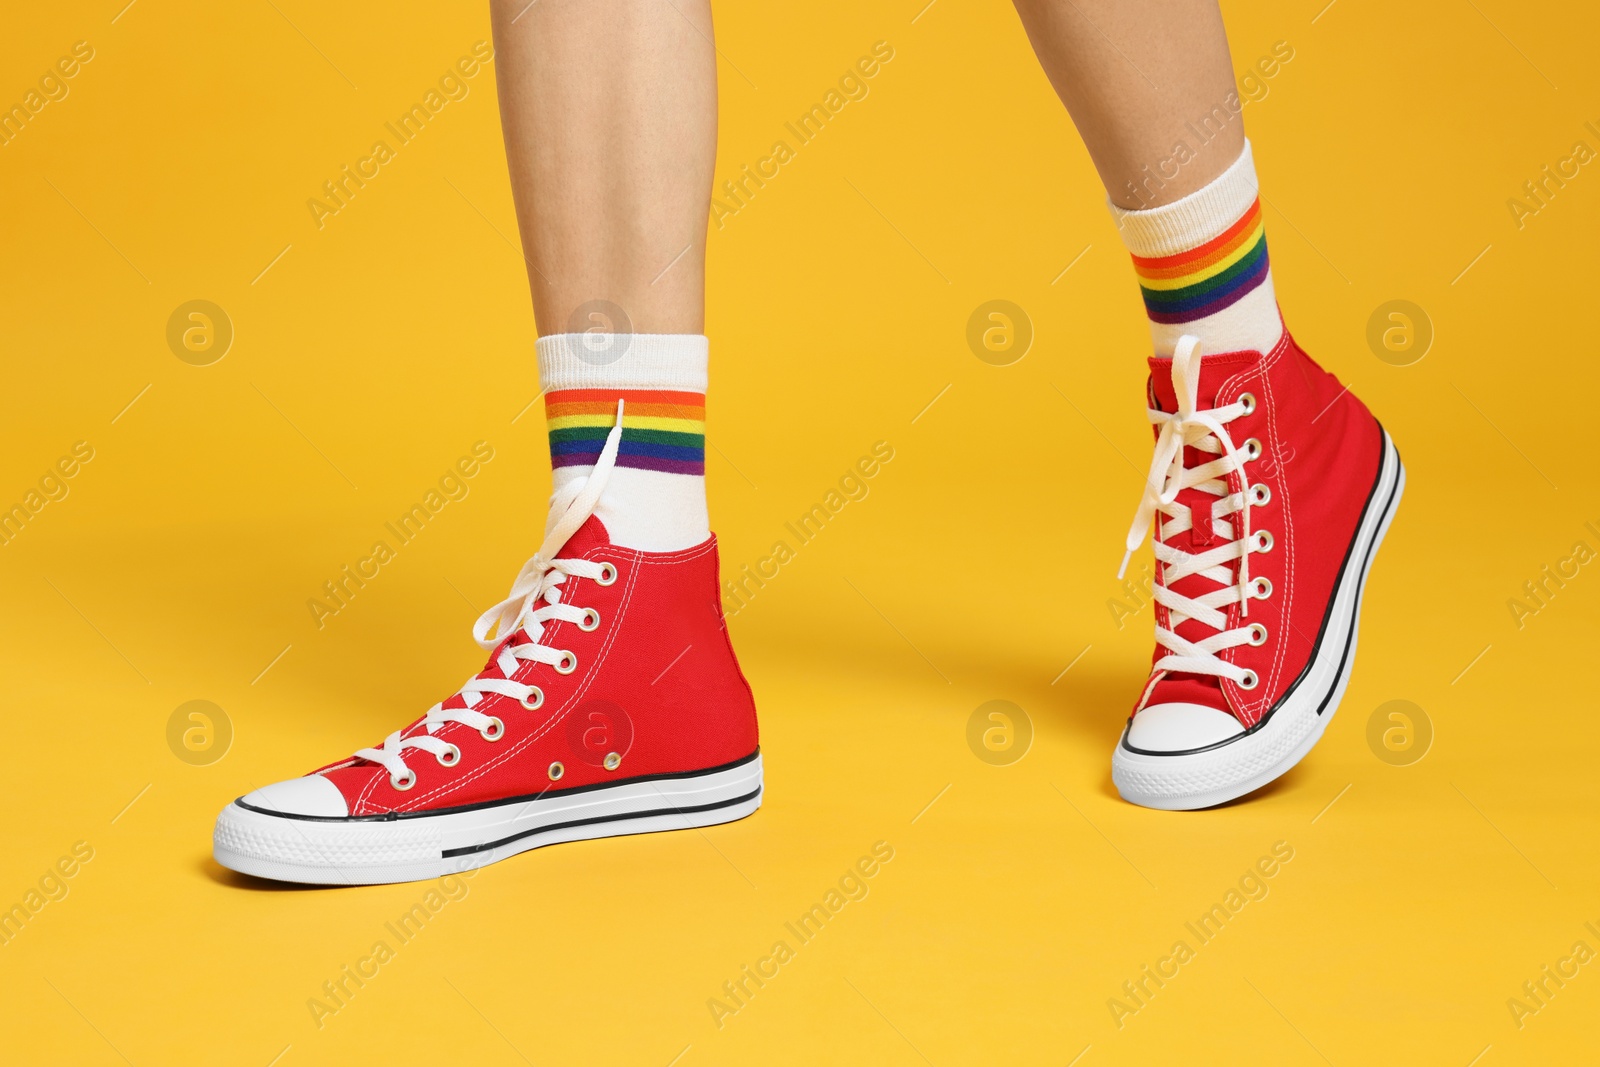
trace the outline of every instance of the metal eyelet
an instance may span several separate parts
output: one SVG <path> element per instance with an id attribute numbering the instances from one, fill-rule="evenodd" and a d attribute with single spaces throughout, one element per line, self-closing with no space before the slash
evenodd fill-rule
<path id="1" fill-rule="evenodd" d="M 530 692 L 518 701 L 520 706 L 526 710 L 533 711 L 541 707 L 544 701 L 544 696 L 541 689 L 536 686 L 530 686 Z"/>
<path id="2" fill-rule="evenodd" d="M 604 757 L 603 764 L 606 771 L 615 771 L 620 765 L 622 758 L 620 754 L 615 752 L 610 752 Z"/>
<path id="3" fill-rule="evenodd" d="M 406 791 L 412 788 L 417 782 L 417 776 L 414 770 L 407 768 L 404 777 L 397 777 L 391 774 L 390 779 L 390 783 L 393 788 L 398 791 Z"/>
<path id="4" fill-rule="evenodd" d="M 1259 677 L 1255 671 L 1247 669 L 1245 678 L 1237 683 L 1240 688 L 1244 690 L 1254 690 L 1259 684 Z"/>
<path id="5" fill-rule="evenodd" d="M 552 782 L 559 781 L 564 775 L 564 765 L 559 761 L 555 761 L 550 764 L 547 772 L 549 778 Z"/>
<path id="6" fill-rule="evenodd" d="M 1263 451 L 1262 443 L 1257 438 L 1251 437 L 1245 443 L 1244 447 L 1247 461 L 1253 461 L 1259 459 Z"/>
<path id="7" fill-rule="evenodd" d="M 484 740 L 491 742 L 496 742 L 503 738 L 506 732 L 505 726 L 502 720 L 496 717 L 491 717 L 490 722 L 480 733 Z"/>
<path id="8" fill-rule="evenodd" d="M 1244 410 L 1243 414 L 1247 416 L 1253 414 L 1256 409 L 1256 399 L 1251 393 L 1247 392 L 1242 394 L 1239 400 L 1244 406 Z"/>
<path id="9" fill-rule="evenodd" d="M 580 630 L 587 632 L 592 632 L 597 629 L 601 621 L 600 613 L 596 610 L 592 608 L 586 608 L 584 614 L 584 619 L 577 624 Z"/>
<path id="10" fill-rule="evenodd" d="M 553 665 L 555 670 L 559 673 L 565 675 L 571 674 L 576 668 L 578 663 L 576 655 L 570 651 L 562 651 L 562 659 Z"/>
<path id="11" fill-rule="evenodd" d="M 617 580 L 618 574 L 617 568 L 611 562 L 601 562 L 601 575 L 595 579 L 596 583 L 601 586 L 610 586 Z"/>
<path id="12" fill-rule="evenodd" d="M 1253 506 L 1263 506 L 1269 503 L 1272 498 L 1271 490 L 1267 485 L 1259 483 L 1251 487 L 1250 492 Z"/>
<path id="13" fill-rule="evenodd" d="M 1258 647 L 1265 644 L 1268 639 L 1268 632 L 1266 627 L 1259 623 L 1253 623 L 1249 628 L 1251 634 L 1249 644 L 1253 646 Z"/>
<path id="14" fill-rule="evenodd" d="M 1272 595 L 1273 587 L 1271 581 L 1265 577 L 1258 577 L 1252 580 L 1251 587 L 1251 591 L 1254 598 L 1263 600 L 1268 598 Z"/>
<path id="15" fill-rule="evenodd" d="M 1274 542 L 1272 535 L 1269 531 L 1262 530 L 1256 532 L 1253 536 L 1255 550 L 1260 553 L 1265 553 L 1272 549 Z"/>
<path id="16" fill-rule="evenodd" d="M 435 754 L 436 761 L 443 767 L 451 767 L 457 764 L 460 760 L 461 756 L 461 752 L 458 746 L 451 744 L 445 752 Z"/>

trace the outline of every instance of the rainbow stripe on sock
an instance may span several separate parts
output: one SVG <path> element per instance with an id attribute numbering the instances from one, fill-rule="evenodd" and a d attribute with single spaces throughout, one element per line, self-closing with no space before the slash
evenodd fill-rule
<path id="1" fill-rule="evenodd" d="M 1268 275 L 1269 263 L 1259 198 L 1224 233 L 1194 249 L 1160 258 L 1132 257 L 1150 320 L 1160 323 L 1184 323 L 1220 312 L 1260 285 Z"/>
<path id="2" fill-rule="evenodd" d="M 552 467 L 594 466 L 615 423 L 618 398 L 624 401 L 623 431 L 616 466 L 704 476 L 705 394 L 658 390 L 571 389 L 547 392 L 545 402 Z"/>

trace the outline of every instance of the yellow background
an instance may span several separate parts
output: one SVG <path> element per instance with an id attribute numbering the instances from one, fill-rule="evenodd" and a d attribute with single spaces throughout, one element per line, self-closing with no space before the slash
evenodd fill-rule
<path id="1" fill-rule="evenodd" d="M 80 39 L 96 56 L 0 155 L 5 216 L 1 500 L 17 503 L 77 440 L 95 456 L 0 554 L 5 715 L 0 906 L 17 901 L 79 840 L 95 855 L 0 953 L 2 1058 L 17 1063 L 674 1063 L 1301 1063 L 1540 1064 L 1593 1059 L 1600 966 L 1591 962 L 1519 1030 L 1506 1002 L 1600 924 L 1593 657 L 1600 580 L 1588 565 L 1519 629 L 1506 603 L 1596 525 L 1594 300 L 1600 176 L 1588 165 L 1519 231 L 1505 203 L 1600 121 L 1595 12 L 1581 5 L 1229 3 L 1236 70 L 1286 40 L 1295 54 L 1244 111 L 1263 178 L 1277 290 L 1299 339 L 1372 404 L 1407 458 L 1411 487 L 1370 583 L 1360 660 L 1341 712 L 1308 760 L 1258 797 L 1204 814 L 1152 813 L 1116 799 L 1108 758 L 1149 659 L 1150 612 L 1113 622 L 1114 572 L 1148 458 L 1141 306 L 1092 169 L 1005 4 L 725 4 L 718 10 L 722 123 L 717 182 L 758 159 L 880 39 L 895 51 L 869 87 L 710 240 L 710 498 L 728 572 L 755 561 L 878 440 L 896 457 L 731 623 L 762 710 L 768 797 L 757 817 L 719 829 L 548 848 L 484 870 L 320 1029 L 306 1005 L 429 887 L 281 890 L 228 875 L 209 858 L 214 813 L 238 794 L 370 744 L 458 685 L 481 661 L 467 631 L 537 543 L 548 479 L 536 380 L 532 330 L 489 68 L 321 231 L 304 204 L 489 32 L 483 5 L 169 4 L 14 5 L 0 34 L 0 102 L 10 105 Z M 319 631 L 304 603 L 480 439 L 496 456 L 420 537 Z M 706 1006 L 879 840 L 895 857 L 828 927 L 720 1029 Z M 1119 1029 L 1107 1005 L 1280 840 L 1295 854 L 1227 929 Z M 1010 367 L 981 363 L 964 341 L 968 315 L 991 298 L 1019 303 L 1037 331 L 1031 352 Z M 166 346 L 168 315 L 192 298 L 225 308 L 237 336 L 220 363 L 191 367 Z M 1367 348 L 1367 318 L 1393 298 L 1424 307 L 1437 335 L 1425 359 L 1396 368 Z M 1367 746 L 1367 719 L 1390 699 L 1422 707 L 1436 736 L 1421 762 L 1391 767 Z M 220 761 L 191 767 L 168 750 L 168 717 L 195 698 L 224 708 L 235 737 Z M 968 717 L 990 699 L 1022 707 L 1035 735 L 1023 759 L 992 767 L 967 747 Z"/>

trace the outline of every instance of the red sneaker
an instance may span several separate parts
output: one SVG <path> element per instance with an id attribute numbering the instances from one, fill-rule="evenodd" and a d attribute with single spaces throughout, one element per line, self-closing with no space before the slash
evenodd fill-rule
<path id="1" fill-rule="evenodd" d="M 1156 652 L 1153 671 L 1113 756 L 1113 778 L 1123 798 L 1146 807 L 1188 810 L 1216 805 L 1261 787 L 1294 766 L 1320 738 L 1348 683 L 1356 645 L 1361 596 L 1372 560 L 1402 494 L 1406 476 L 1393 442 L 1365 406 L 1285 335 L 1274 349 L 1199 356 L 1197 338 L 1184 337 L 1171 360 L 1151 358 L 1150 419 L 1160 428 L 1149 480 L 1127 543 L 1129 554 L 1139 546 L 1157 513 Z"/>
<path id="2" fill-rule="evenodd" d="M 223 809 L 215 827 L 214 855 L 221 865 L 251 875 L 303 883 L 372 884 L 431 878 L 488 864 L 530 849 L 557 842 L 717 824 L 748 816 L 762 803 L 762 768 L 753 698 L 732 651 L 721 611 L 715 537 L 687 550 L 655 554 L 612 545 L 594 510 L 616 454 L 616 431 L 593 474 L 556 495 L 544 546 L 523 569 L 506 600 L 479 619 L 474 636 L 493 653 L 486 667 L 453 696 L 378 746 L 299 778 L 260 788 Z"/>

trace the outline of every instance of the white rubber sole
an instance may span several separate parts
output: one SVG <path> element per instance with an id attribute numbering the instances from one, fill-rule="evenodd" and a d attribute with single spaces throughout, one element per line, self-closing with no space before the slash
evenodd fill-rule
<path id="1" fill-rule="evenodd" d="M 1193 810 L 1214 806 L 1247 794 L 1276 779 L 1298 763 L 1320 739 L 1347 689 L 1356 651 L 1361 600 L 1373 558 L 1390 525 L 1404 489 L 1406 473 L 1393 443 L 1385 430 L 1379 478 L 1335 590 L 1333 602 L 1307 672 L 1260 726 L 1230 741 L 1195 752 L 1168 755 L 1137 752 L 1128 748 L 1126 727 L 1112 758 L 1113 779 L 1123 799 L 1142 806 L 1167 810 Z"/>
<path id="2" fill-rule="evenodd" d="M 222 811 L 214 831 L 214 857 L 224 867 L 258 877 L 297 883 L 339 885 L 392 883 L 435 878 L 484 866 L 528 850 L 562 842 L 708 826 L 744 818 L 760 807 L 764 785 L 760 753 L 733 765 L 695 774 L 643 778 L 431 814 L 337 818 L 294 817 L 242 806 L 237 800 Z"/>

